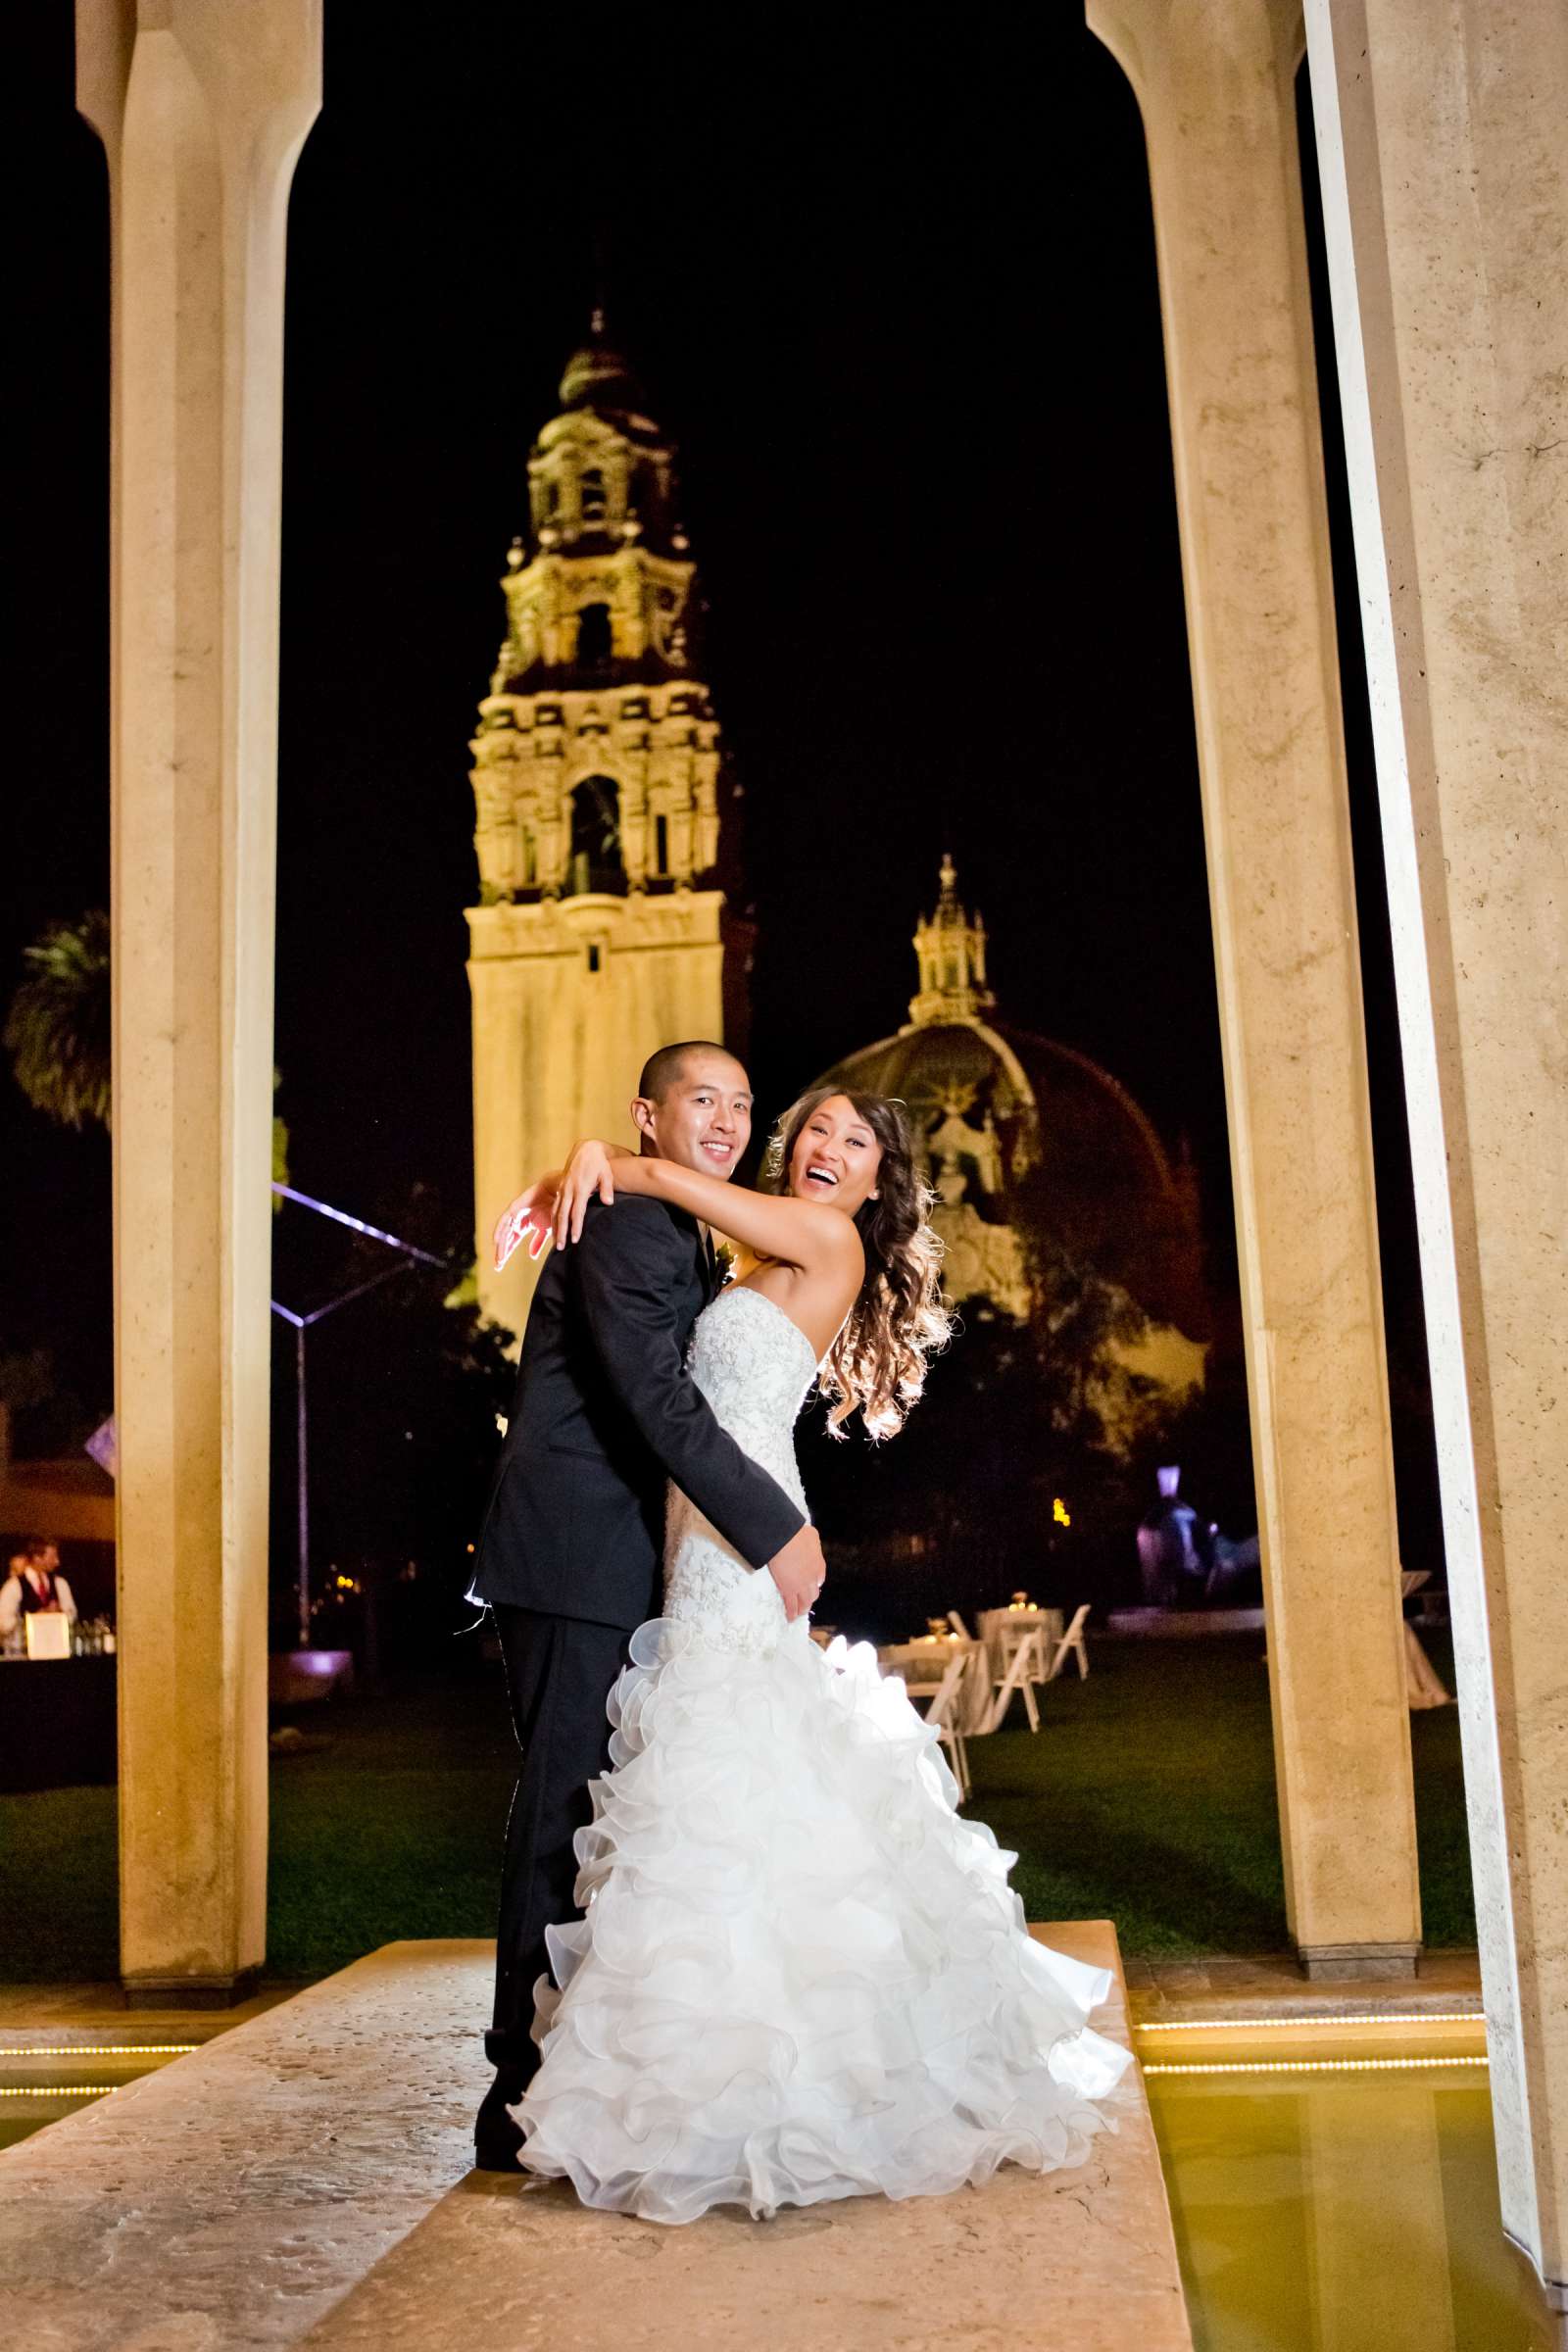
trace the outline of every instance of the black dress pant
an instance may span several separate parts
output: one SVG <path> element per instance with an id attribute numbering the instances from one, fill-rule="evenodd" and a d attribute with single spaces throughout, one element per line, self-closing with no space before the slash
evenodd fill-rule
<path id="1" fill-rule="evenodd" d="M 499 1604 L 493 1612 L 504 1655 L 513 1721 L 522 1759 L 508 1820 L 499 1922 L 494 2018 L 484 2046 L 496 2067 L 530 2078 L 540 2056 L 531 2036 L 535 1982 L 549 1968 L 545 1930 L 576 1917 L 574 1833 L 593 1817 L 586 1784 L 607 1769 L 610 1731 L 605 1702 L 627 1654 L 628 1630 Z"/>

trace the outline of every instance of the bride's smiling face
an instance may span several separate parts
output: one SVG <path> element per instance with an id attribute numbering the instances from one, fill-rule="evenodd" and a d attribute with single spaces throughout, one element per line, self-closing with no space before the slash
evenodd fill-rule
<path id="1" fill-rule="evenodd" d="M 853 1217 L 867 1200 L 875 1198 L 882 1151 L 871 1128 L 845 1096 L 829 1096 L 807 1119 L 796 1142 L 788 1169 L 789 1190 L 795 1198 L 825 1200 Z"/>

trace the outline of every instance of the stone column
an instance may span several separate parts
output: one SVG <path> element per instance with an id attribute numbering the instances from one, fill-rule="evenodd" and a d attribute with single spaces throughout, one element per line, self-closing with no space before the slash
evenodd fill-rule
<path id="1" fill-rule="evenodd" d="M 229 1998 L 265 1952 L 270 1199 L 282 314 L 286 202 L 294 165 L 319 102 L 320 0 L 77 0 L 78 104 L 109 151 L 113 252 L 111 625 L 116 1397 L 119 1424 L 120 1816 L 122 1968 L 132 2000 Z"/>
<path id="2" fill-rule="evenodd" d="M 1299 12 L 1287 0 L 1088 0 L 1088 22 L 1127 71 L 1143 112 L 1152 191 L 1227 1093 L 1269 1638 L 1277 1774 L 1291 1930 L 1309 1974 L 1408 1975 L 1421 1940 L 1414 1820 L 1399 1615 L 1396 1541 L 1354 898 L 1294 103 Z"/>
<path id="3" fill-rule="evenodd" d="M 1568 1394 L 1568 18 L 1557 0 L 1311 0 L 1307 15 L 1360 592 L 1369 666 L 1422 1250 L 1504 2224 L 1532 2257 L 1559 2311 L 1568 2308 L 1568 1486 L 1563 1462 Z"/>

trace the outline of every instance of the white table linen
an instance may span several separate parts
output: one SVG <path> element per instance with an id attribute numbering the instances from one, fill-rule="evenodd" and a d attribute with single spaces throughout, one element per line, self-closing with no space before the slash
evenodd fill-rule
<path id="1" fill-rule="evenodd" d="M 1025 1632 L 1038 1629 L 1041 1633 L 1045 1663 L 1048 1669 L 1065 1630 L 1064 1611 L 1050 1606 L 1017 1610 L 1004 1606 L 982 1612 L 979 1618 L 979 1635 L 989 1661 L 988 1670 L 994 1683 L 1004 1678 L 1010 1655 L 1007 1628 L 1020 1628 Z"/>
<path id="2" fill-rule="evenodd" d="M 966 1736 L 983 1731 L 989 1714 L 992 1694 L 987 1654 L 983 1642 L 953 1637 L 924 1637 L 879 1648 L 878 1659 L 884 1673 L 900 1675 L 906 1683 L 938 1683 L 956 1653 L 962 1653 L 966 1662 L 952 1727 Z"/>

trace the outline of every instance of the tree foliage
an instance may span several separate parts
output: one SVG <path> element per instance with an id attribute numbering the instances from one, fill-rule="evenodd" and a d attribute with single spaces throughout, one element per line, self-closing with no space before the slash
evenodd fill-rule
<path id="1" fill-rule="evenodd" d="M 837 1598 L 827 1613 L 883 1634 L 910 1630 L 925 1615 L 996 1605 L 1021 1587 L 1040 1599 L 1070 1606 L 1086 1598 L 1109 1604 L 1128 1596 L 1137 1581 L 1134 1539 L 1148 1458 L 1178 1407 L 1167 1391 L 1129 1364 L 1127 1355 L 1147 1334 L 1150 1319 L 1128 1287 L 1107 1270 L 1102 1233 L 1073 1230 L 1068 1207 L 1049 1193 L 1037 1170 L 1015 1176 L 1014 1224 L 1023 1239 L 1029 1309 L 1021 1318 L 985 1297 L 964 1299 L 951 1346 L 929 1370 L 926 1392 L 906 1432 L 886 1446 L 834 1448 L 807 1441 L 806 1479 L 827 1538 Z"/>
<path id="2" fill-rule="evenodd" d="M 1 1041 L 11 1054 L 18 1083 L 35 1108 L 58 1123 L 80 1131 L 94 1124 L 108 1128 L 111 1119 L 113 1044 L 110 917 L 104 909 L 90 909 L 74 923 L 56 922 L 23 956 L 28 973 L 15 994 Z M 273 1109 L 271 1181 L 288 1182 L 288 1128 Z M 273 1071 L 274 1102 L 281 1078 Z"/>
<path id="3" fill-rule="evenodd" d="M 109 1124 L 111 1098 L 110 919 L 102 909 L 92 909 L 74 923 L 58 921 L 23 953 L 26 975 L 14 996 L 2 1037 L 20 1086 L 35 1108 L 60 1124 L 75 1129 Z"/>

